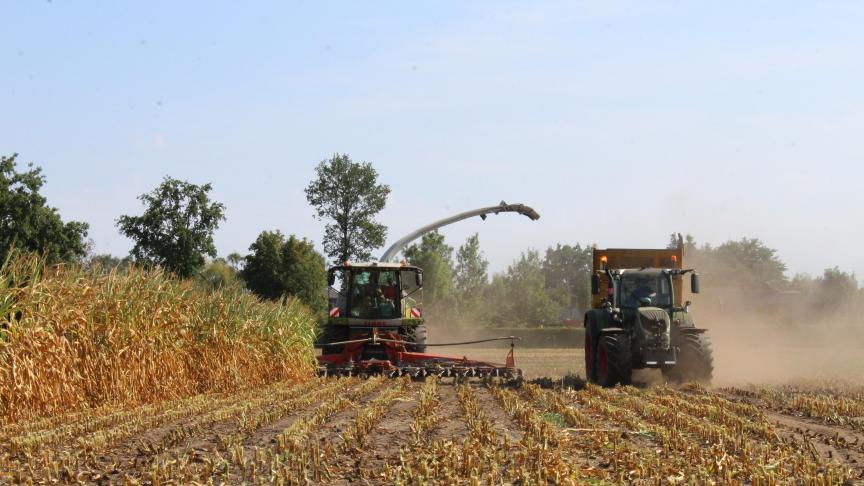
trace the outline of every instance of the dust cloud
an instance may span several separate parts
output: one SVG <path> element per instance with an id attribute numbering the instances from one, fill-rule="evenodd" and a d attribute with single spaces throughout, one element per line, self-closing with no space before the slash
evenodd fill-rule
<path id="1" fill-rule="evenodd" d="M 722 305 L 716 305 L 717 297 L 702 297 L 704 306 L 694 301 L 693 313 L 698 326 L 707 328 L 714 346 L 715 369 L 714 386 L 750 384 L 780 384 L 823 379 L 863 382 L 864 358 L 864 319 L 853 311 L 821 307 L 817 302 L 799 302 L 793 294 L 784 299 L 745 299 L 725 298 Z"/>
<path id="2" fill-rule="evenodd" d="M 703 287 L 703 294 L 686 297 L 694 302 L 691 311 L 698 327 L 706 328 L 713 344 L 714 354 L 714 386 L 787 384 L 816 380 L 835 380 L 864 384 L 864 317 L 853 310 L 833 309 L 812 301 L 803 301 L 795 294 L 777 296 L 753 295 L 744 289 L 715 291 Z M 532 330 L 501 330 L 481 328 L 466 321 L 455 327 L 452 322 L 437 322 L 429 321 L 430 343 L 444 343 L 475 340 L 511 334 L 524 334 L 529 338 L 517 343 L 516 353 L 517 363 L 529 377 L 559 377 L 570 374 L 585 376 L 581 327 L 573 330 L 573 338 L 564 342 L 557 336 L 554 343 L 536 342 Z M 509 342 L 494 342 L 467 346 L 428 348 L 430 352 L 501 362 L 509 348 Z M 636 370 L 634 380 L 647 384 L 664 382 L 658 370 Z"/>

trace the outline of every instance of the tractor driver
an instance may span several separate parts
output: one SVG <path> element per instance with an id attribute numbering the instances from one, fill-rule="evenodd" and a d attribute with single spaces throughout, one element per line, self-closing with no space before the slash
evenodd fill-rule
<path id="1" fill-rule="evenodd" d="M 626 305 L 629 307 L 639 307 L 647 298 L 649 305 L 656 296 L 657 293 L 653 284 L 652 279 L 646 278 L 638 278 L 635 283 L 635 288 L 626 301 Z"/>

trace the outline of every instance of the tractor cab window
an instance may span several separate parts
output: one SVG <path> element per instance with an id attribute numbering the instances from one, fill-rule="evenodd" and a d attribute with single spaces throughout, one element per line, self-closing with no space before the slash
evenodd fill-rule
<path id="1" fill-rule="evenodd" d="M 637 273 L 628 273 L 626 272 L 622 274 L 619 287 L 619 301 L 621 307 L 634 308 L 644 306 L 668 307 L 672 305 L 672 291 L 667 277 L 662 274 L 653 274 L 649 275 Z"/>
<path id="2" fill-rule="evenodd" d="M 388 319 L 400 317 L 400 300 L 399 277 L 398 270 L 384 270 L 370 269 L 368 270 L 356 270 L 351 272 L 350 289 L 350 317 L 370 319 Z"/>

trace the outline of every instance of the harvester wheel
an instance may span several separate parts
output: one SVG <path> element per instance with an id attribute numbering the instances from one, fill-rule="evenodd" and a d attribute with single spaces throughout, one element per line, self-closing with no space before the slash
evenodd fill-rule
<path id="1" fill-rule="evenodd" d="M 631 381 L 632 369 L 632 354 L 629 336 L 622 334 L 605 334 L 600 337 L 597 344 L 595 361 L 596 367 L 596 383 L 605 387 L 615 386 L 616 384 L 629 385 Z"/>
<path id="2" fill-rule="evenodd" d="M 419 324 L 415 326 L 404 327 L 399 331 L 402 338 L 406 343 L 406 349 L 410 352 L 425 353 L 427 348 L 426 344 L 427 340 L 427 327 L 423 324 Z"/>
<path id="3" fill-rule="evenodd" d="M 345 341 L 349 339 L 350 330 L 347 326 L 337 325 L 325 325 L 319 338 L 319 342 L 324 343 L 328 343 Z M 344 345 L 338 345 L 334 346 L 322 346 L 322 355 L 339 354 L 343 351 Z"/>
<path id="4" fill-rule="evenodd" d="M 707 335 L 700 333 L 681 333 L 678 342 L 679 351 L 676 366 L 663 370 L 663 375 L 669 380 L 677 383 L 681 383 L 693 381 L 706 384 L 710 383 L 713 373 L 713 352 L 711 342 Z"/>

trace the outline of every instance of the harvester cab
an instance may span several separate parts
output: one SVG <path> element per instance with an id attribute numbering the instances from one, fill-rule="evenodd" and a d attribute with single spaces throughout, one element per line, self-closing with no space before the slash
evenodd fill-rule
<path id="1" fill-rule="evenodd" d="M 395 333 L 404 341 L 408 351 L 424 352 L 426 348 L 426 330 L 422 315 L 422 270 L 405 262 L 399 264 L 373 262 L 352 264 L 348 262 L 328 269 L 329 313 L 321 342 L 334 343 L 347 341 L 352 333 L 362 332 Z M 365 353 L 367 359 L 387 359 L 381 347 L 367 346 Z M 341 353 L 345 345 L 335 344 L 324 348 L 324 354 Z"/>
<path id="2" fill-rule="evenodd" d="M 594 249 L 594 271 L 591 277 L 593 308 L 585 314 L 585 353 L 586 373 L 589 380 L 604 386 L 630 383 L 633 369 L 648 368 L 659 368 L 667 379 L 674 382 L 695 381 L 709 383 L 713 372 L 713 356 L 710 342 L 704 330 L 696 327 L 690 312 L 690 301 L 683 302 L 683 284 L 685 275 L 690 274 L 690 292 L 697 295 L 700 291 L 699 277 L 694 270 L 683 268 L 683 248 L 656 250 L 642 249 Z"/>
<path id="3" fill-rule="evenodd" d="M 523 372 L 515 367 L 514 348 L 515 337 L 510 336 L 482 341 L 511 340 L 510 351 L 502 364 L 455 357 L 426 354 L 427 346 L 447 346 L 472 343 L 449 343 L 427 344 L 427 334 L 422 301 L 423 273 L 421 269 L 406 262 L 396 263 L 391 261 L 410 242 L 428 232 L 470 217 L 479 216 L 485 220 L 488 214 L 515 212 L 536 220 L 540 215 L 527 205 L 502 203 L 498 206 L 486 207 L 457 214 L 418 229 L 394 243 L 384 254 L 380 261 L 361 263 L 346 262 L 342 265 L 331 267 L 328 272 L 329 312 L 317 345 L 323 349 L 318 359 L 320 375 L 361 376 L 384 374 L 392 377 L 406 375 L 418 378 L 429 376 L 464 378 L 501 378 L 505 380 L 520 380 Z"/>

